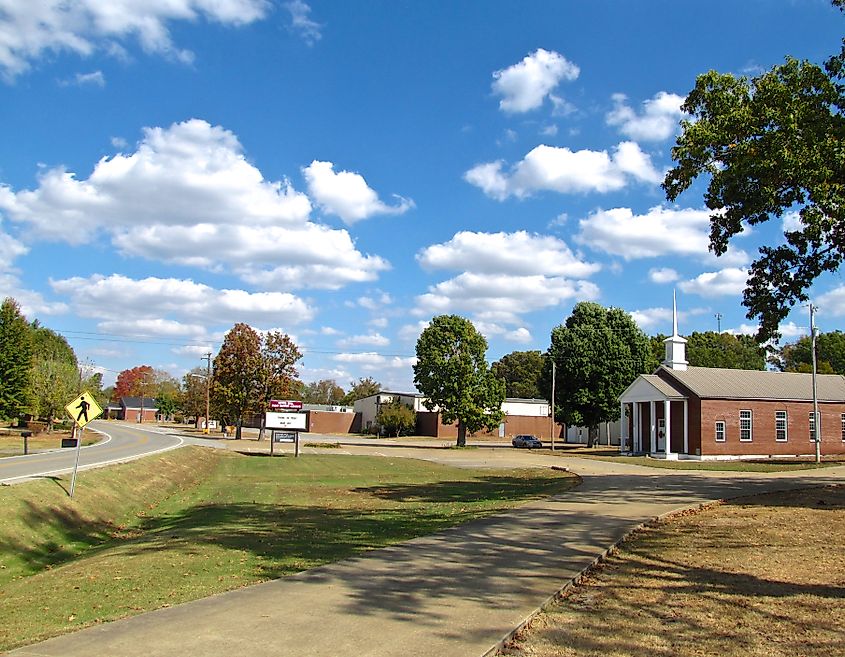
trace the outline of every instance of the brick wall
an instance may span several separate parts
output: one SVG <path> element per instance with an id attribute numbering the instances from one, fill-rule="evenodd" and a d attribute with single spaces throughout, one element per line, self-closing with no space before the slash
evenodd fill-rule
<path id="1" fill-rule="evenodd" d="M 509 414 L 505 419 L 505 437 L 509 439 L 516 435 L 523 434 L 531 434 L 542 440 L 550 440 L 550 422 L 548 417 L 514 416 Z M 442 438 L 457 438 L 457 424 L 443 424 L 439 412 L 417 412 L 417 434 L 421 436 L 430 436 Z M 562 424 L 555 423 L 555 438 L 563 441 L 564 429 Z M 483 431 L 476 432 L 475 436 L 499 437 L 498 427 L 491 432 Z"/>
<path id="2" fill-rule="evenodd" d="M 810 439 L 809 420 L 812 409 L 812 402 L 709 400 L 701 400 L 700 429 L 703 455 L 793 455 L 814 453 L 815 445 Z M 821 419 L 821 454 L 845 454 L 845 443 L 842 439 L 841 417 L 845 410 L 845 402 L 839 403 L 818 403 Z M 752 414 L 752 438 L 750 442 L 740 441 L 740 410 L 750 410 Z M 775 411 L 787 411 L 787 440 L 783 442 L 775 440 Z M 715 421 L 725 421 L 726 442 L 715 442 Z"/>
<path id="3" fill-rule="evenodd" d="M 312 410 L 307 412 L 308 417 L 306 423 L 309 432 L 330 434 L 339 433 L 356 433 L 361 431 L 361 413 L 345 413 L 325 411 L 316 411 Z"/>

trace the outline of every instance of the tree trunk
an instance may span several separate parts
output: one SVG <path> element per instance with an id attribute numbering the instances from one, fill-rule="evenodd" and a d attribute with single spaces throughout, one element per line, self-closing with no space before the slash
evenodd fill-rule
<path id="1" fill-rule="evenodd" d="M 590 448 L 595 447 L 598 430 L 598 427 L 594 426 L 588 427 L 588 442 L 587 447 Z"/>
<path id="2" fill-rule="evenodd" d="M 242 418 L 243 417 L 239 416 L 236 421 L 236 434 L 235 439 L 240 441 L 241 437 L 242 423 Z"/>
<path id="3" fill-rule="evenodd" d="M 265 423 L 266 415 L 262 414 L 260 420 L 260 424 L 258 437 L 258 441 L 261 441 L 263 439 L 265 431 Z"/>
<path id="4" fill-rule="evenodd" d="M 459 447 L 466 447 L 466 428 L 462 421 L 458 421 L 458 430 L 456 446 Z"/>

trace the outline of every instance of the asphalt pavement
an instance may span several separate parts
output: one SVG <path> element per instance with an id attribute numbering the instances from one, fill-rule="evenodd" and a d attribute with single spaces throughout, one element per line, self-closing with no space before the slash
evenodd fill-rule
<path id="1" fill-rule="evenodd" d="M 86 430 L 93 430 L 102 435 L 103 439 L 99 443 L 79 448 L 79 469 L 83 470 L 131 460 L 179 447 L 185 443 L 185 439 L 176 435 L 170 435 L 160 428 L 153 425 L 147 426 L 97 420 L 90 423 Z M 0 458 L 0 483 L 11 484 L 39 477 L 52 476 L 68 472 L 73 469 L 76 457 L 76 449 L 67 448 L 30 455 Z"/>
<path id="2" fill-rule="evenodd" d="M 228 657 L 232 655 L 336 657 L 342 655 L 381 657 L 403 656 L 472 657 L 485 655 L 601 554 L 633 528 L 658 515 L 725 497 L 843 481 L 845 467 L 773 475 L 763 474 L 658 470 L 584 459 L 554 459 L 554 464 L 565 465 L 584 478 L 580 486 L 562 495 L 532 503 L 506 513 L 293 576 L 95 627 L 11 652 L 18 657 L 73 656 L 151 657 L 185 655 Z M 453 450 L 388 448 L 391 456 L 403 455 L 458 464 L 475 459 L 477 466 L 494 462 L 548 467 L 551 456 L 510 450 Z M 367 447 L 345 446 L 354 452 Z"/>

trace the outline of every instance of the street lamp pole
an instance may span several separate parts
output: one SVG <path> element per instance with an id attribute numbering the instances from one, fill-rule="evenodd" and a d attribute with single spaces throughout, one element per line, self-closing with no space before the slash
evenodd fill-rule
<path id="1" fill-rule="evenodd" d="M 815 445 L 815 459 L 816 463 L 820 463 L 821 459 L 821 451 L 820 444 L 821 440 L 820 431 L 820 420 L 818 408 L 817 383 L 816 333 L 814 321 L 815 307 L 811 302 L 809 308 L 811 339 L 812 365 L 812 385 L 813 407 L 813 430 Z"/>
<path id="2" fill-rule="evenodd" d="M 208 435 L 210 431 L 210 392 L 211 370 L 211 352 L 209 352 L 201 359 L 207 361 L 206 390 L 206 414 L 205 425 L 203 433 Z"/>

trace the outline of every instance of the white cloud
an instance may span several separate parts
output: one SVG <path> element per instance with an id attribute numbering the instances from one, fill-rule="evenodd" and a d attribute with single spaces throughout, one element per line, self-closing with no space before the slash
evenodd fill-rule
<path id="1" fill-rule="evenodd" d="M 661 91 L 651 99 L 644 101 L 642 113 L 638 115 L 627 103 L 627 97 L 623 94 L 614 94 L 612 98 L 614 103 L 614 109 L 606 115 L 607 125 L 617 126 L 622 134 L 632 139 L 640 141 L 661 141 L 670 137 L 679 129 L 679 121 L 684 115 L 680 108 L 685 99 L 678 95 Z"/>
<path id="2" fill-rule="evenodd" d="M 418 322 L 401 326 L 397 333 L 399 339 L 405 342 L 416 342 L 423 330 L 425 330 L 429 325 L 429 321 L 423 320 L 418 321 Z"/>
<path id="3" fill-rule="evenodd" d="M 837 317 L 845 316 L 845 285 L 840 285 L 817 297 L 817 306 L 821 314 Z"/>
<path id="4" fill-rule="evenodd" d="M 545 97 L 564 80 L 575 80 L 580 72 L 579 67 L 556 52 L 538 49 L 520 62 L 502 70 L 494 71 L 493 76 L 494 80 L 492 87 L 494 94 L 502 97 L 499 104 L 501 110 L 508 113 L 523 113 L 541 106 Z"/>
<path id="5" fill-rule="evenodd" d="M 348 224 L 380 214 L 402 214 L 415 206 L 412 200 L 396 196 L 397 205 L 391 206 L 382 202 L 375 191 L 369 187 L 364 178 L 360 174 L 343 170 L 335 173 L 333 163 L 314 160 L 309 166 L 302 169 L 310 195 L 325 213 L 335 214 Z"/>
<path id="6" fill-rule="evenodd" d="M 740 295 L 745 288 L 748 275 L 748 270 L 737 268 L 726 268 L 719 271 L 703 273 L 691 280 L 680 282 L 679 286 L 684 292 L 706 297 L 712 297 L 730 295 Z"/>
<path id="7" fill-rule="evenodd" d="M 301 0 L 293 0 L 284 4 L 291 16 L 291 28 L 311 47 L 322 38 L 322 25 L 312 20 L 309 15 L 311 11 L 311 7 Z"/>
<path id="8" fill-rule="evenodd" d="M 447 242 L 429 246 L 416 254 L 421 266 L 429 270 L 440 269 L 462 272 L 458 276 L 429 287 L 428 292 L 417 297 L 416 315 L 462 312 L 472 314 L 475 321 L 490 323 L 488 334 L 496 330 L 491 324 L 519 324 L 521 314 L 557 305 L 563 301 L 573 299 L 583 300 L 598 298 L 598 287 L 590 281 L 580 280 L 598 271 L 601 265 L 587 262 L 572 252 L 565 242 L 557 238 L 519 231 L 512 233 L 481 233 L 461 231 Z"/>
<path id="9" fill-rule="evenodd" d="M 648 271 L 649 278 L 652 282 L 660 284 L 670 283 L 679 280 L 680 276 L 676 270 L 666 267 L 668 268 L 653 268 Z"/>
<path id="10" fill-rule="evenodd" d="M 791 211 L 786 213 L 782 217 L 782 228 L 784 232 L 791 232 L 800 231 L 804 229 L 799 212 Z"/>
<path id="11" fill-rule="evenodd" d="M 189 345 L 172 349 L 173 353 L 185 356 L 190 356 L 205 357 L 209 352 L 214 353 L 214 349 L 209 344 L 201 345 Z"/>
<path id="12" fill-rule="evenodd" d="M 635 215 L 630 208 L 618 208 L 607 210 L 598 210 L 579 222 L 579 232 L 575 239 L 579 243 L 584 244 L 595 250 L 622 257 L 626 260 L 658 257 L 668 255 L 695 256 L 699 259 L 712 262 L 717 260 L 709 251 L 709 210 L 671 209 L 658 206 L 641 215 Z M 727 253 L 720 257 L 717 262 L 733 265 L 742 265 L 748 263 L 748 255 L 742 250 L 729 249 Z"/>
<path id="13" fill-rule="evenodd" d="M 656 308 L 650 308 L 635 310 L 630 313 L 632 317 L 638 326 L 645 331 L 649 331 L 659 325 L 667 323 L 671 325 L 672 317 L 672 312 L 671 308 L 654 307 Z"/>
<path id="14" fill-rule="evenodd" d="M 79 86 L 92 85 L 101 87 L 104 87 L 106 83 L 105 78 L 102 71 L 98 70 L 93 72 L 85 74 L 81 73 L 77 73 L 73 78 L 59 82 L 61 86 Z"/>
<path id="15" fill-rule="evenodd" d="M 537 146 L 507 172 L 502 161 L 479 164 L 463 174 L 466 181 L 480 188 L 489 196 L 498 200 L 504 200 L 510 196 L 524 198 L 540 191 L 553 191 L 561 193 L 606 193 L 623 189 L 631 180 L 655 184 L 662 180 L 662 175 L 652 164 L 649 156 L 634 142 L 620 142 L 611 154 L 604 150 L 598 151 L 586 150 L 573 151 L 568 148 L 543 145 Z"/>
<path id="16" fill-rule="evenodd" d="M 177 324 L 192 323 L 184 332 L 188 334 L 199 325 L 220 324 L 230 325 L 236 322 L 244 322 L 258 326 L 271 326 L 282 317 L 293 323 L 309 321 L 315 312 L 305 301 L 289 293 L 273 292 L 250 293 L 242 290 L 228 289 L 219 290 L 190 280 L 152 277 L 138 280 L 114 274 L 107 277 L 95 275 L 88 278 L 76 277 L 60 280 L 50 280 L 54 291 L 67 299 L 79 315 L 100 319 L 107 323 L 124 322 L 121 326 L 125 331 L 134 326 L 134 331 L 159 335 L 173 335 Z"/>
<path id="17" fill-rule="evenodd" d="M 529 233 L 525 231 L 490 233 L 463 231 L 457 233 L 447 242 L 426 247 L 416 255 L 417 259 L 425 269 L 468 270 L 477 273 L 498 274 L 562 276 L 573 278 L 587 277 L 601 269 L 599 264 L 586 262 L 574 254 L 565 242 L 555 237 Z"/>
<path id="18" fill-rule="evenodd" d="M 366 323 L 371 326 L 375 328 L 386 328 L 389 323 L 387 318 L 383 317 L 379 317 L 371 319 Z"/>
<path id="19" fill-rule="evenodd" d="M 116 2 L 112 0 L 76 0 L 72 2 L 1 0 L 0 5 L 0 68 L 7 79 L 13 79 L 49 53 L 69 52 L 81 56 L 89 56 L 99 50 L 106 52 L 126 52 L 120 41 L 136 38 L 145 52 L 167 55 L 186 62 L 192 61 L 193 53 L 177 48 L 170 37 L 169 24 L 178 21 L 196 22 L 200 18 L 226 25 L 245 25 L 263 18 L 271 7 L 267 0 L 169 0 L 162 2 Z"/>
<path id="20" fill-rule="evenodd" d="M 379 309 L 386 305 L 390 305 L 393 301 L 392 297 L 388 293 L 382 292 L 375 296 L 363 296 L 358 298 L 357 303 L 360 306 L 366 309 L 374 311 Z"/>
<path id="21" fill-rule="evenodd" d="M 342 348 L 347 348 L 355 346 L 386 346 L 390 344 L 390 340 L 386 337 L 377 332 L 369 334 L 352 336 L 337 341 L 337 345 Z"/>
<path id="22" fill-rule="evenodd" d="M 558 133 L 558 126 L 554 124 L 549 124 L 551 125 L 546 125 L 541 128 L 540 134 L 544 136 L 556 136 Z"/>
<path id="23" fill-rule="evenodd" d="M 315 287 L 335 290 L 349 283 L 375 280 L 390 265 L 381 257 L 362 254 L 356 248 L 349 233 L 309 221 L 310 201 L 286 180 L 269 182 L 245 156 L 237 137 L 229 131 L 196 118 L 165 128 L 147 128 L 136 152 L 101 159 L 86 180 L 58 167 L 42 173 L 37 189 L 16 191 L 0 185 L 0 207 L 11 220 L 29 225 L 31 239 L 53 239 L 81 245 L 110 233 L 113 244 L 126 255 L 215 270 L 232 270 L 248 283 L 273 288 Z"/>
<path id="24" fill-rule="evenodd" d="M 0 264 L 0 301 L 6 297 L 12 297 L 19 303 L 22 313 L 30 320 L 46 315 L 57 315 L 66 313 L 69 309 L 67 303 L 47 301 L 41 293 L 22 287 L 20 280 L 13 273 L 4 273 Z"/>
<path id="25" fill-rule="evenodd" d="M 520 314 L 558 305 L 564 301 L 573 300 L 593 300 L 599 296 L 598 286 L 591 282 L 560 277 L 497 275 L 464 272 L 458 276 L 430 287 L 428 292 L 417 297 L 418 307 L 414 312 L 419 315 L 468 312 L 474 314 L 495 313 L 499 320 L 508 323 L 518 323 Z"/>
<path id="26" fill-rule="evenodd" d="M 523 326 L 515 330 L 507 332 L 504 337 L 509 341 L 526 344 L 532 341 L 532 336 L 529 330 Z"/>
<path id="27" fill-rule="evenodd" d="M 329 326 L 321 327 L 320 332 L 323 335 L 333 336 L 334 335 L 339 335 L 341 332 L 334 328 Z"/>
<path id="28" fill-rule="evenodd" d="M 12 262 L 18 257 L 24 255 L 29 252 L 29 248 L 10 235 L 6 233 L 0 227 L 0 272 L 11 270 Z"/>

